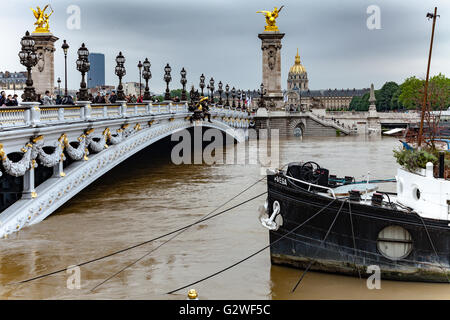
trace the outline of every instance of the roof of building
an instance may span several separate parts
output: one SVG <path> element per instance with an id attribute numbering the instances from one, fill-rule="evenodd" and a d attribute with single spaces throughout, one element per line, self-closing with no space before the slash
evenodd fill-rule
<path id="1" fill-rule="evenodd" d="M 370 88 L 354 89 L 356 88 L 350 89 L 339 89 L 341 90 L 336 89 L 332 90 L 333 89 L 317 90 L 299 90 L 297 87 L 292 90 L 299 91 L 300 95 L 304 97 L 346 97 L 361 96 L 370 91 Z"/>
<path id="2" fill-rule="evenodd" d="M 0 79 L 15 79 L 26 78 L 27 76 L 26 72 L 12 72 L 6 71 L 4 72 L 0 72 Z"/>
<path id="3" fill-rule="evenodd" d="M 289 72 L 290 73 L 299 74 L 306 73 L 306 71 L 305 67 L 301 64 L 300 57 L 298 51 L 298 47 L 297 49 L 297 54 L 295 57 L 295 61 L 294 65 L 290 67 Z"/>

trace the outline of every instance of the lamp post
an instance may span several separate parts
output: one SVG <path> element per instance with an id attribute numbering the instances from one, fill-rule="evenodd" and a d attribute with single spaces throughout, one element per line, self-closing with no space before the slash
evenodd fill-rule
<path id="1" fill-rule="evenodd" d="M 205 86 L 205 77 L 203 73 L 200 77 L 200 83 L 199 85 L 201 89 L 201 95 L 204 96 L 204 94 L 203 90 Z"/>
<path id="2" fill-rule="evenodd" d="M 209 82 L 210 84 L 211 96 L 210 103 L 213 104 L 214 104 L 214 92 L 215 88 L 214 86 L 215 82 L 212 76 Z"/>
<path id="3" fill-rule="evenodd" d="M 226 106 L 229 106 L 229 86 L 227 83 L 225 88 L 226 102 Z"/>
<path id="4" fill-rule="evenodd" d="M 116 61 L 115 74 L 118 76 L 119 80 L 119 84 L 117 90 L 117 100 L 120 101 L 124 101 L 125 99 L 124 91 L 123 90 L 122 79 L 126 74 L 126 70 L 124 66 L 125 60 L 125 58 L 120 51 L 118 56 L 116 56 Z"/>
<path id="5" fill-rule="evenodd" d="M 260 96 L 260 100 L 258 106 L 259 107 L 265 107 L 264 95 L 266 95 L 267 91 L 264 87 L 264 84 L 262 83 L 261 82 L 260 89 L 258 89 L 258 93 Z"/>
<path id="6" fill-rule="evenodd" d="M 152 77 L 150 69 L 151 65 L 150 61 L 146 58 L 143 64 L 144 69 L 142 74 L 144 79 L 145 79 L 146 83 L 143 100 L 146 101 L 150 101 L 151 99 L 151 97 L 148 84 L 149 79 Z"/>
<path id="7" fill-rule="evenodd" d="M 169 82 L 172 80 L 170 72 L 171 72 L 171 68 L 168 62 L 164 69 L 165 73 L 164 78 L 165 83 L 166 81 L 166 90 L 164 99 L 167 101 L 171 100 L 170 92 L 169 87 Z"/>
<path id="8" fill-rule="evenodd" d="M 237 106 L 239 109 L 241 106 L 241 91 L 240 88 L 237 92 L 238 103 Z"/>
<path id="9" fill-rule="evenodd" d="M 37 64 L 38 60 L 34 45 L 35 45 L 35 41 L 30 35 L 28 30 L 25 35 L 21 40 L 21 50 L 19 53 L 20 63 L 27 68 L 27 75 L 26 86 L 23 94 L 21 99 L 25 102 L 32 102 L 36 101 L 36 95 L 31 74 L 31 69 Z"/>
<path id="10" fill-rule="evenodd" d="M 244 90 L 242 90 L 242 102 L 243 100 L 242 104 L 242 108 L 245 109 L 246 109 L 247 105 L 246 107 L 246 94 Z"/>
<path id="11" fill-rule="evenodd" d="M 78 101 L 88 101 L 89 99 L 87 87 L 85 80 L 85 75 L 90 69 L 90 63 L 88 59 L 89 52 L 84 43 L 82 43 L 82 45 L 78 50 L 78 58 L 76 62 L 77 68 L 77 70 L 81 72 L 82 76 L 82 79 L 80 85 L 80 89 L 77 95 L 77 96 Z"/>
<path id="12" fill-rule="evenodd" d="M 60 89 L 61 80 L 59 76 L 57 80 L 58 86 L 58 95 L 61 96 L 61 87 Z"/>
<path id="13" fill-rule="evenodd" d="M 223 85 L 221 81 L 220 81 L 218 85 L 219 101 L 219 105 L 221 105 L 222 107 L 223 103 L 222 97 L 223 89 Z"/>
<path id="14" fill-rule="evenodd" d="M 61 48 L 63 49 L 65 61 L 65 95 L 63 96 L 67 97 L 68 96 L 67 81 L 67 55 L 69 47 L 69 46 L 66 41 L 67 40 L 63 40 L 63 43 Z"/>
<path id="15" fill-rule="evenodd" d="M 143 65 L 141 61 L 139 60 L 137 67 L 138 67 L 139 71 L 139 99 L 143 98 L 142 97 L 142 89 L 141 91 L 142 83 L 141 81 L 142 77 L 142 69 Z"/>
<path id="16" fill-rule="evenodd" d="M 184 68 L 185 67 L 183 67 L 180 73 L 181 77 L 180 83 L 182 84 L 182 90 L 181 101 L 185 101 L 187 100 L 186 91 L 186 82 L 187 84 L 186 74 L 187 74 Z"/>
<path id="17" fill-rule="evenodd" d="M 236 92 L 235 88 L 233 87 L 231 91 L 232 99 L 232 107 L 235 108 L 236 106 L 235 102 Z"/>

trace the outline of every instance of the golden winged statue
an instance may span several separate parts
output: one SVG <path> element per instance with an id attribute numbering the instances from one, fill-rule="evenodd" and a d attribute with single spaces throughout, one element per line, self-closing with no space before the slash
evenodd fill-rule
<path id="1" fill-rule="evenodd" d="M 255 13 L 262 13 L 265 15 L 266 21 L 265 31 L 279 31 L 278 27 L 276 25 L 276 18 L 278 18 L 278 15 L 284 6 L 281 6 L 279 10 L 275 6 L 273 11 L 258 11 Z"/>
<path id="2" fill-rule="evenodd" d="M 34 32 L 32 33 L 48 33 L 50 32 L 49 27 L 49 18 L 52 14 L 54 9 L 50 9 L 53 10 L 48 14 L 45 13 L 45 12 L 49 6 L 50 5 L 46 5 L 42 10 L 38 5 L 36 10 L 35 11 L 32 7 L 31 9 L 33 12 L 36 19 L 36 22 L 33 24 L 37 26 Z"/>

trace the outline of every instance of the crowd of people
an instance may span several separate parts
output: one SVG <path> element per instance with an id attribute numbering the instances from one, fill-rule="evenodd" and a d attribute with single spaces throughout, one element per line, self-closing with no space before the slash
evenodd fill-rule
<path id="1" fill-rule="evenodd" d="M 10 94 L 8 95 L 7 96 L 5 91 L 1 91 L 0 104 L 0 106 L 4 107 L 5 106 L 18 106 L 18 95 L 16 94 L 12 95 Z"/>
<path id="2" fill-rule="evenodd" d="M 94 96 L 93 94 L 89 94 L 89 101 L 91 101 L 91 103 L 98 104 L 113 104 L 117 102 L 117 95 L 114 91 L 103 93 L 99 91 L 98 91 L 96 95 Z M 141 96 L 136 97 L 136 95 L 127 94 L 129 95 L 125 95 L 125 101 L 128 103 L 142 103 L 143 101 L 143 97 Z"/>

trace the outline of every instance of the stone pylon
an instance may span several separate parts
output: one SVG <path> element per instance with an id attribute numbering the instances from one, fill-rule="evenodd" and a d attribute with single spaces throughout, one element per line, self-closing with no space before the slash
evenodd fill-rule
<path id="1" fill-rule="evenodd" d="M 36 93 L 39 94 L 44 95 L 45 91 L 49 90 L 52 95 L 53 93 L 55 84 L 54 69 L 54 56 L 55 48 L 54 43 L 59 39 L 51 33 L 32 33 L 31 37 L 32 36 L 35 41 L 35 45 L 36 53 L 38 57 L 38 62 L 36 66 L 32 68 L 32 76 Z"/>
<path id="2" fill-rule="evenodd" d="M 281 108 L 283 105 L 283 94 L 281 88 L 281 50 L 282 46 L 281 41 L 285 34 L 278 31 L 265 31 L 261 33 L 257 35 L 262 41 L 261 50 L 262 48 L 262 81 L 267 92 L 266 101 L 266 107 L 270 109 L 277 108 Z"/>
<path id="3" fill-rule="evenodd" d="M 376 108 L 376 100 L 374 90 L 374 86 L 375 85 L 371 84 L 369 100 L 369 110 L 367 120 L 367 128 L 368 134 L 381 134 L 381 125 L 379 117 Z"/>

